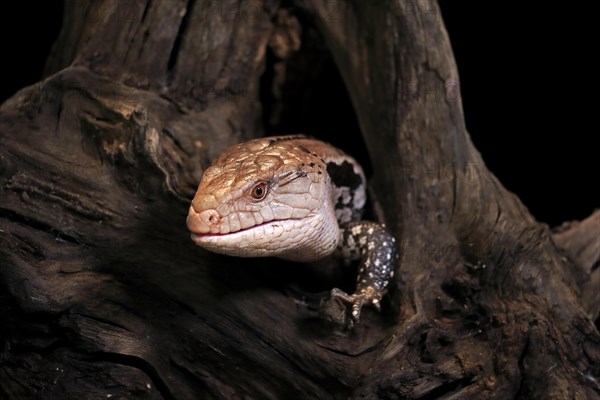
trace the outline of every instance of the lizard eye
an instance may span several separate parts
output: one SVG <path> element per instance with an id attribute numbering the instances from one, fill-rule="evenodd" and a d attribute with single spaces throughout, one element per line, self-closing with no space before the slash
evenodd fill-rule
<path id="1" fill-rule="evenodd" d="M 267 182 L 261 181 L 254 185 L 250 191 L 250 195 L 253 200 L 258 201 L 263 200 L 266 196 L 268 192 L 268 187 Z"/>

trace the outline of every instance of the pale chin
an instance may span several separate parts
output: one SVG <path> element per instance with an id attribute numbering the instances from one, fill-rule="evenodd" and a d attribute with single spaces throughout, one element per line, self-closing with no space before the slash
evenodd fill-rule
<path id="1" fill-rule="evenodd" d="M 239 257 L 276 257 L 292 261 L 314 261 L 326 257 L 335 250 L 339 236 L 339 229 L 335 220 L 331 223 L 319 215 L 298 219 L 277 220 L 236 232 L 222 235 L 199 235 L 192 233 L 192 240 L 199 246 L 205 249 L 216 253 Z"/>
<path id="2" fill-rule="evenodd" d="M 298 234 L 294 235 L 294 231 L 301 232 L 301 227 L 305 221 L 297 219 L 290 220 L 277 220 L 239 231 L 226 234 L 199 234 L 191 233 L 191 238 L 195 244 L 205 249 L 216 253 L 239 257 L 263 257 L 272 256 L 276 257 L 281 256 L 291 247 L 298 243 L 298 239 L 292 240 L 294 238 L 298 238 Z"/>

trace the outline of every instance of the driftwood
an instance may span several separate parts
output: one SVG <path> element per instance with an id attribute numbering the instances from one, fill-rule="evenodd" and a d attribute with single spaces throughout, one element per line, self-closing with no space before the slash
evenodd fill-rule
<path id="1" fill-rule="evenodd" d="M 67 1 L 64 26 L 47 65 L 48 79 L 19 92 L 0 107 L 0 338 L 0 397 L 10 399 L 118 398 L 195 399 L 203 398 L 600 399 L 600 336 L 594 322 L 600 314 L 600 212 L 553 232 L 532 218 L 522 203 L 489 173 L 466 132 L 457 86 L 457 73 L 446 32 L 434 2 L 374 1 L 183 1 Z M 351 332 L 321 320 L 312 304 L 337 282 L 309 266 L 272 259 L 239 259 L 210 254 L 192 245 L 185 227 L 187 208 L 204 167 L 226 146 L 262 134 L 260 81 L 268 53 L 275 68 L 270 109 L 286 118 L 287 90 L 299 75 L 286 72 L 286 61 L 309 34 L 317 34 L 339 70 L 352 101 L 370 158 L 373 212 L 385 221 L 401 243 L 397 279 L 380 314 L 366 309 L 362 323 Z"/>

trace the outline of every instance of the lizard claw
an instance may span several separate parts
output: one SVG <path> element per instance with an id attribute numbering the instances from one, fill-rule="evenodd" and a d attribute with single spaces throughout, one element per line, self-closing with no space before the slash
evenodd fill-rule
<path id="1" fill-rule="evenodd" d="M 382 293 L 378 291 L 370 286 L 360 290 L 351 295 L 348 294 L 337 288 L 332 289 L 331 294 L 331 299 L 339 299 L 351 305 L 351 310 L 350 317 L 347 321 L 350 327 L 359 322 L 362 308 L 365 305 L 371 305 L 379 311 L 381 310 L 380 303 Z"/>

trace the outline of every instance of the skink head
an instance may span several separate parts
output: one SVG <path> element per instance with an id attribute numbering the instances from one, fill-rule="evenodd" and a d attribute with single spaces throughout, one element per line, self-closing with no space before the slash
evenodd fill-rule
<path id="1" fill-rule="evenodd" d="M 298 260 L 323 258 L 334 250 L 338 240 L 338 226 L 331 202 L 330 186 L 325 164 L 295 141 L 272 142 L 270 138 L 252 141 L 230 148 L 215 161 L 205 172 L 189 210 L 187 224 L 195 243 L 209 250 L 230 255 L 250 257 L 255 256 L 276 256 Z"/>

